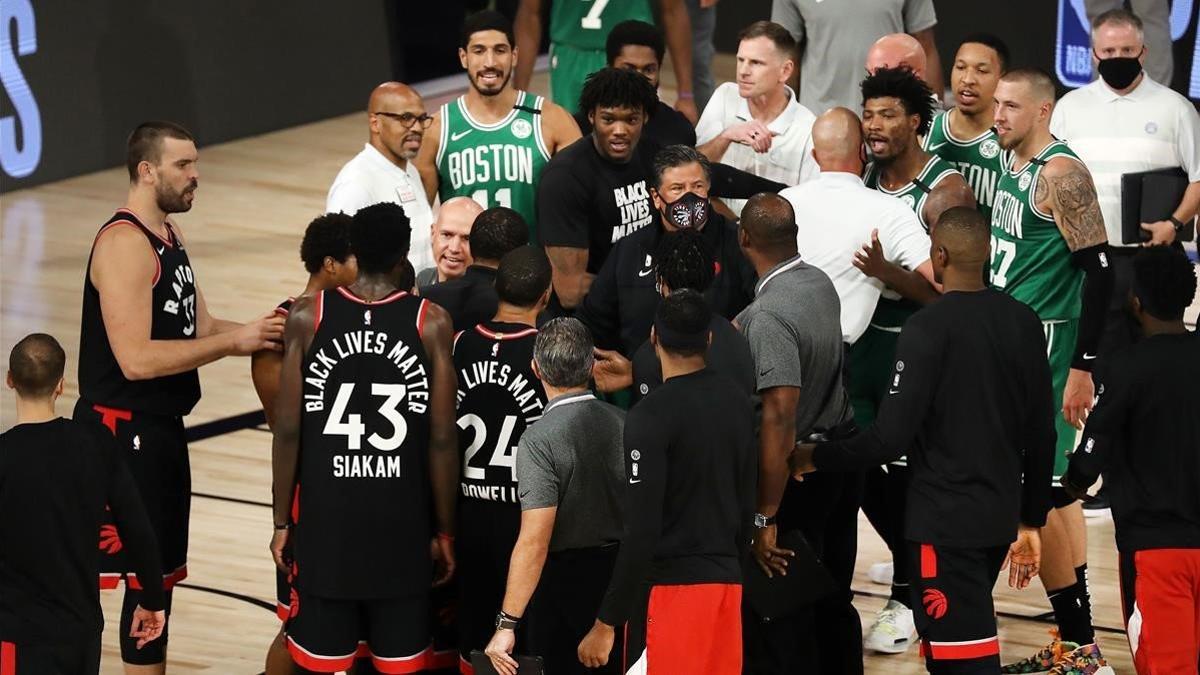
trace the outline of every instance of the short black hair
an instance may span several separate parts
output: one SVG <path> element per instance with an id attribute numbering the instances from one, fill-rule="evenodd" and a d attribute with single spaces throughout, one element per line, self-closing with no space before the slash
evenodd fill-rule
<path id="1" fill-rule="evenodd" d="M 521 246 L 504 255 L 500 261 L 495 283 L 496 292 L 501 301 L 518 307 L 527 308 L 533 307 L 551 285 L 552 269 L 549 259 L 542 248 L 533 246 Z"/>
<path id="2" fill-rule="evenodd" d="M 585 81 L 580 95 L 579 108 L 585 115 L 599 108 L 626 108 L 642 111 L 648 117 L 652 115 L 659 101 L 655 88 L 644 76 L 631 70 L 606 67 L 588 75 Z"/>
<path id="3" fill-rule="evenodd" d="M 664 174 L 667 169 L 694 163 L 699 164 L 703 170 L 705 178 L 711 186 L 712 178 L 712 168 L 710 160 L 695 148 L 691 146 L 677 144 L 664 147 L 655 154 L 652 162 L 654 175 L 653 187 L 657 189 L 661 188 Z"/>
<path id="4" fill-rule="evenodd" d="M 407 291 L 412 290 L 416 285 L 416 273 L 411 261 L 406 257 L 401 260 L 399 267 L 396 283 L 397 288 Z"/>
<path id="5" fill-rule="evenodd" d="M 798 230 L 794 209 L 788 200 L 773 192 L 764 192 L 753 195 L 743 206 L 739 226 L 748 236 L 757 250 L 775 250 L 792 252 L 796 251 Z"/>
<path id="6" fill-rule="evenodd" d="M 309 274 L 315 274 L 322 269 L 325 257 L 329 257 L 341 263 L 345 262 L 351 253 L 350 246 L 350 228 L 353 218 L 343 213 L 329 213 L 316 217 L 306 228 L 300 248 L 300 256 Z"/>
<path id="7" fill-rule="evenodd" d="M 143 161 L 148 161 L 154 164 L 158 164 L 162 155 L 162 141 L 166 138 L 170 138 L 195 142 L 192 134 L 182 126 L 176 123 L 168 121 L 148 121 L 140 124 L 133 130 L 127 140 L 127 169 L 130 181 L 136 181 L 138 177 L 138 165 Z"/>
<path id="8" fill-rule="evenodd" d="M 880 68 L 863 79 L 860 85 L 863 103 L 871 99 L 887 97 L 893 97 L 899 99 L 906 113 L 910 115 L 918 115 L 920 120 L 916 135 L 924 136 L 929 130 L 934 114 L 935 104 L 932 91 L 926 83 L 914 74 L 911 68 L 904 66 L 890 68 Z"/>
<path id="9" fill-rule="evenodd" d="M 360 271 L 372 274 L 390 273 L 409 251 L 411 232 L 410 222 L 401 205 L 389 202 L 381 202 L 360 209 L 353 217 L 350 229 L 351 250 L 356 256 Z"/>
<path id="10" fill-rule="evenodd" d="M 1132 290 L 1145 312 L 1158 319 L 1165 321 L 1182 320 L 1186 308 L 1190 306 L 1197 290 L 1197 279 L 1195 267 L 1182 250 L 1165 246 L 1157 246 L 1144 249 L 1134 257 Z"/>
<path id="11" fill-rule="evenodd" d="M 682 289 L 673 292 L 661 301 L 656 310 L 654 326 L 657 342 L 661 348 L 672 353 L 684 356 L 697 356 L 705 354 L 708 348 L 709 329 L 712 313 L 702 293 L 691 289 Z"/>
<path id="12" fill-rule="evenodd" d="M 53 392 L 64 374 L 66 357 L 65 352 L 59 343 L 53 336 L 42 333 L 34 333 L 23 338 L 12 349 L 9 360 L 9 372 L 18 395 L 22 397 L 41 398 Z"/>
<path id="13" fill-rule="evenodd" d="M 637 20 L 626 20 L 615 25 L 610 32 L 606 40 L 607 65 L 611 67 L 619 56 L 623 47 L 631 45 L 648 47 L 654 51 L 657 60 L 660 66 L 664 58 L 665 48 L 664 37 L 660 29 L 652 24 Z"/>
<path id="14" fill-rule="evenodd" d="M 701 292 L 707 291 L 714 279 L 716 273 L 713 249 L 700 233 L 691 228 L 665 233 L 654 250 L 655 272 L 658 281 L 665 284 L 672 292 L 683 289 L 691 289 Z"/>
<path id="15" fill-rule="evenodd" d="M 511 251 L 529 243 L 529 231 L 527 223 L 520 213 L 510 208 L 497 206 L 485 210 L 478 214 L 472 226 L 470 234 L 470 245 L 471 253 L 474 258 L 492 261 L 498 261 Z"/>
<path id="16" fill-rule="evenodd" d="M 511 48 L 516 46 L 512 22 L 502 14 L 494 10 L 483 10 L 467 16 L 463 24 L 460 36 L 460 47 L 465 50 L 468 45 L 473 34 L 479 32 L 492 30 L 504 33 Z"/>
<path id="17" fill-rule="evenodd" d="M 1001 73 L 1007 71 L 1008 66 L 1010 59 L 1010 52 L 1006 43 L 1000 38 L 994 34 L 987 32 L 976 32 L 969 35 L 961 41 L 960 45 L 969 43 L 980 44 L 992 49 L 997 55 L 999 61 Z"/>

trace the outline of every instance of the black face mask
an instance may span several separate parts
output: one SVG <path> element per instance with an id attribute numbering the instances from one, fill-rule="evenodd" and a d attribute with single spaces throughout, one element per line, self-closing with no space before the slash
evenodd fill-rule
<path id="1" fill-rule="evenodd" d="M 1142 71 L 1142 67 L 1139 62 L 1140 54 L 1133 57 L 1113 57 L 1099 60 L 1098 69 L 1100 76 L 1109 87 L 1115 90 L 1124 90 L 1131 85 Z"/>
<path id="2" fill-rule="evenodd" d="M 664 202 L 664 218 L 677 228 L 701 230 L 708 221 L 710 205 L 707 199 L 692 192 L 687 192 L 673 202 Z"/>

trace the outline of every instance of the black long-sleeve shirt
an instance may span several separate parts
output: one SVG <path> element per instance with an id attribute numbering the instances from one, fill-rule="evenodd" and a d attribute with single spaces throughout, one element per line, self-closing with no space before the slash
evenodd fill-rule
<path id="1" fill-rule="evenodd" d="M 470 329 L 479 324 L 490 320 L 495 316 L 499 301 L 494 286 L 497 272 L 495 268 L 479 265 L 472 265 L 467 268 L 463 277 L 420 288 L 420 295 L 444 308 L 450 314 L 454 332 Z"/>
<path id="2" fill-rule="evenodd" d="M 139 580 L 162 579 L 157 542 L 134 480 L 110 434 L 101 426 L 58 418 L 44 423 L 20 424 L 0 435 L 0 639 L 12 641 L 71 641 L 98 635 L 103 627 L 98 587 L 99 559 L 97 543 L 107 504 L 112 512 L 124 551 Z M 143 584 L 140 603 L 146 610 L 162 610 L 164 598 L 161 584 Z"/>
<path id="3" fill-rule="evenodd" d="M 974 547 L 1008 544 L 1015 538 L 1018 523 L 1040 528 L 1051 505 L 1050 491 L 1055 439 L 1052 387 L 1042 326 L 1036 314 L 1023 303 L 993 289 L 974 292 L 950 292 L 910 317 L 898 342 L 897 358 L 885 398 L 873 426 L 850 439 L 818 445 L 813 458 L 817 470 L 849 470 L 887 463 L 907 452 L 911 481 L 907 495 L 906 536 L 909 540 L 951 546 Z"/>
<path id="4" fill-rule="evenodd" d="M 639 591 L 649 584 L 741 583 L 740 558 L 747 544 L 754 503 L 757 460 L 751 401 L 735 383 L 707 369 L 668 379 L 628 413 L 625 426 L 625 459 L 628 482 L 625 531 L 608 589 L 600 608 L 599 620 L 616 627 L 627 620 Z"/>
<path id="5" fill-rule="evenodd" d="M 1117 546 L 1123 552 L 1160 548 L 1200 548 L 1200 415 L 1200 334 L 1195 332 L 1155 335 L 1106 356 L 1094 375 L 1098 402 L 1088 418 L 1080 444 L 1071 457 L 1066 482 L 1086 489 L 1103 473 L 1105 487 L 1111 499 Z"/>

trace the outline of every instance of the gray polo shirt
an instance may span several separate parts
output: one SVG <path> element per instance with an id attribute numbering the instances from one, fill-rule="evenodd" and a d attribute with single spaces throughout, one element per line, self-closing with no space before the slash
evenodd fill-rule
<path id="1" fill-rule="evenodd" d="M 891 33 L 914 33 L 931 28 L 937 23 L 933 0 L 772 0 L 771 20 L 783 26 L 802 44 L 799 102 L 818 116 L 834 106 L 844 106 L 861 113 L 861 95 L 859 84 L 866 75 L 864 63 L 868 49 L 878 38 Z"/>
<path id="2" fill-rule="evenodd" d="M 596 399 L 589 391 L 558 396 L 548 402 L 542 417 L 525 431 L 518 444 L 516 463 L 519 499 L 522 510 L 550 507 L 558 507 L 549 548 L 550 552 L 599 546 L 619 541 L 623 533 L 622 511 L 626 488 L 623 442 L 624 410 Z"/>
<path id="3" fill-rule="evenodd" d="M 757 283 L 753 302 L 738 315 L 736 321 L 749 343 L 755 364 L 757 392 L 780 386 L 799 387 L 801 391 L 796 413 L 796 438 L 804 438 L 814 430 L 834 427 L 852 416 L 842 378 L 844 350 L 840 325 L 840 302 L 833 283 L 823 271 L 806 263 L 798 255 L 771 268 Z"/>

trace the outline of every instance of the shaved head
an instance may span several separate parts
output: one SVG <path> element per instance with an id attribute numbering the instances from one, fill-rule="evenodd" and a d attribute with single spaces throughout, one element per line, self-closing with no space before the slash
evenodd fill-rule
<path id="1" fill-rule="evenodd" d="M 368 103 L 368 111 L 372 113 L 389 110 L 388 104 L 400 102 L 405 99 L 415 98 L 420 99 L 420 95 L 411 87 L 401 82 L 389 81 L 380 84 L 372 90 Z"/>
<path id="2" fill-rule="evenodd" d="M 950 208 L 943 212 L 930 233 L 932 242 L 931 260 L 933 264 L 935 279 L 942 284 L 946 269 L 951 268 L 982 280 L 983 269 L 990 257 L 990 245 L 991 229 L 986 219 L 977 209 L 959 206 Z"/>
<path id="3" fill-rule="evenodd" d="M 1016 68 L 1005 73 L 1001 78 L 1001 82 L 1022 84 L 1026 86 L 1029 93 L 1035 103 L 1040 104 L 1048 101 L 1053 103 L 1056 93 L 1053 81 L 1047 73 L 1037 68 Z"/>
<path id="4" fill-rule="evenodd" d="M 902 66 L 906 66 L 910 69 L 920 78 L 924 81 L 927 62 L 924 49 L 918 40 L 909 34 L 903 33 L 892 33 L 879 38 L 868 50 L 865 65 L 867 72 L 872 73 L 881 68 L 894 68 Z"/>
<path id="5" fill-rule="evenodd" d="M 474 199 L 464 196 L 460 196 L 449 199 L 442 204 L 437 218 L 438 222 L 445 220 L 461 220 L 471 224 L 484 209 Z"/>
<path id="6" fill-rule="evenodd" d="M 834 107 L 819 116 L 812 128 L 813 156 L 823 170 L 830 171 L 853 170 L 855 166 L 860 168 L 863 138 L 860 120 L 854 112 L 845 107 Z"/>
<path id="7" fill-rule="evenodd" d="M 419 150 L 425 129 L 430 120 L 427 116 L 422 98 L 414 89 L 403 83 L 389 81 L 379 85 L 372 91 L 368 103 L 369 132 L 370 144 L 384 156 L 398 166 L 404 168 L 408 160 L 415 158 Z"/>
<path id="8" fill-rule="evenodd" d="M 483 208 L 471 198 L 463 196 L 450 199 L 443 203 L 431 228 L 431 240 L 432 251 L 439 279 L 443 281 L 462 276 L 473 261 L 470 245 L 470 235 L 477 216 L 483 212 Z"/>

